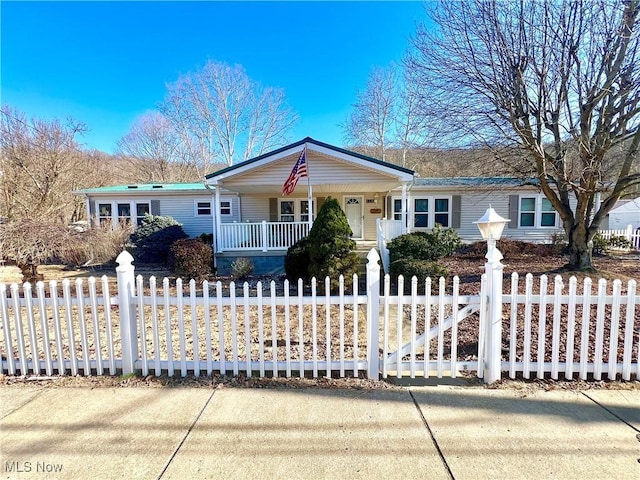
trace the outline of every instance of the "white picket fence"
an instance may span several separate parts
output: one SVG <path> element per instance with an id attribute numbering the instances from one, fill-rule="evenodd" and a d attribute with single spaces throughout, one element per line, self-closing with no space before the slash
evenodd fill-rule
<path id="1" fill-rule="evenodd" d="M 481 378 L 494 378 L 491 367 L 515 376 L 583 378 L 640 379 L 640 298 L 636 292 L 636 282 L 598 282 L 595 293 L 589 278 L 581 286 L 572 278 L 567 288 L 557 276 L 549 293 L 548 277 L 542 276 L 535 288 L 533 276 L 527 274 L 524 285 L 514 273 L 509 291 L 491 298 L 491 275 L 484 276 L 480 293 L 461 294 L 457 276 L 451 282 L 411 279 L 408 289 L 402 276 L 393 283 L 388 275 L 381 279 L 378 253 L 371 251 L 367 265 L 366 286 L 361 292 L 356 275 L 349 286 L 340 278 L 337 294 L 331 294 L 329 281 L 308 285 L 271 282 L 263 285 L 188 282 L 188 289 L 179 278 L 173 285 L 165 278 L 159 286 L 154 278 L 135 277 L 130 255 L 122 253 L 115 287 L 107 278 L 46 283 L 0 286 L 0 303 L 2 371 L 9 375 L 46 374 L 96 375 L 126 373 L 181 375 L 240 374 L 266 376 L 369 376 L 451 377 L 472 372 Z M 491 338 L 499 338 L 497 353 Z"/>
<path id="2" fill-rule="evenodd" d="M 598 232 L 604 239 L 608 240 L 614 237 L 620 237 L 624 238 L 629 242 L 631 250 L 636 250 L 640 251 L 640 229 L 634 229 L 632 225 L 628 225 L 625 229 L 603 230 L 599 230 Z"/>

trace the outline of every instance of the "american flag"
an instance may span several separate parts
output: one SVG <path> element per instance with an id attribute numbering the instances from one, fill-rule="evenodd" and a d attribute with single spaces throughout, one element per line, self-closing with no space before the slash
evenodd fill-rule
<path id="1" fill-rule="evenodd" d="M 307 148 L 303 149 L 290 174 L 283 186 L 282 191 L 284 195 L 290 195 L 295 189 L 298 182 L 299 178 L 304 177 L 308 177 L 307 169 L 306 156 L 306 149 Z"/>

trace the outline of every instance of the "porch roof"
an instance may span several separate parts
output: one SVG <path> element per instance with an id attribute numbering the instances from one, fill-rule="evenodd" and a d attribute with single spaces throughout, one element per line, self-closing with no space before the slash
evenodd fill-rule
<path id="1" fill-rule="evenodd" d="M 307 166 L 309 174 L 308 181 L 316 193 L 342 191 L 356 192 L 385 191 L 413 181 L 415 173 L 411 170 L 370 157 L 327 144 L 308 137 L 299 141 L 276 150 L 207 175 L 205 181 L 210 185 L 214 185 L 238 192 L 269 193 L 280 191 L 296 160 L 303 148 L 307 147 Z M 307 181 L 302 179 L 299 183 L 300 189 Z"/>

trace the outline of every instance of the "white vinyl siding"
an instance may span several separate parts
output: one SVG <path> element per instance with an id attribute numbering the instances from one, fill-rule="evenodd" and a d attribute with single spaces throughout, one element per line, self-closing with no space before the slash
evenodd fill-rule
<path id="1" fill-rule="evenodd" d="M 364 183 L 368 182 L 393 181 L 391 176 L 339 160 L 318 155 L 314 151 L 309 151 L 307 157 L 310 183 L 315 186 L 343 184 L 353 182 Z M 229 178 L 224 183 L 225 188 L 232 190 L 236 187 L 256 186 L 256 179 L 260 180 L 260 185 L 270 185 L 281 189 L 284 182 L 288 177 L 299 155 L 299 152 L 278 161 Z M 307 177 L 300 179 L 296 188 L 297 193 L 307 192 Z M 337 196 L 348 192 L 336 192 Z M 320 191 L 314 188 L 314 193 Z"/>
<path id="2" fill-rule="evenodd" d="M 482 189 L 474 190 L 469 187 L 460 190 L 448 189 L 436 189 L 416 186 L 411 191 L 408 197 L 410 206 L 415 198 L 433 197 L 438 198 L 451 198 L 455 195 L 460 195 L 460 227 L 456 229 L 461 237 L 466 241 L 478 241 L 482 239 L 475 223 L 485 212 L 489 206 L 493 207 L 499 215 L 511 220 L 505 229 L 503 235 L 505 237 L 535 242 L 544 242 L 549 240 L 552 233 L 563 232 L 559 221 L 555 227 L 535 228 L 519 228 L 519 218 L 515 215 L 510 216 L 510 195 L 516 198 L 514 206 L 517 213 L 519 208 L 518 201 L 519 197 L 535 197 L 539 195 L 539 191 L 534 187 L 527 187 L 504 189 Z M 398 210 L 402 199 L 395 191 L 391 203 L 395 219 L 399 219 Z M 449 210 L 451 211 L 453 202 L 449 202 Z M 451 215 L 448 220 L 452 222 Z"/>
<path id="3" fill-rule="evenodd" d="M 270 216 L 269 207 L 269 197 L 265 196 L 255 196 L 243 195 L 240 200 L 242 209 L 241 218 L 243 222 L 250 222 L 252 223 L 264 221 L 269 221 Z"/>

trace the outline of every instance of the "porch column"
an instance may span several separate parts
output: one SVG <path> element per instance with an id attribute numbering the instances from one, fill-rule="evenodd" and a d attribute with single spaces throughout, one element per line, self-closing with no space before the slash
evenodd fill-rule
<path id="1" fill-rule="evenodd" d="M 402 205 L 402 233 L 404 234 L 408 233 L 407 222 L 408 217 L 407 204 L 408 204 L 407 199 L 407 185 L 405 182 L 402 187 L 402 201 L 401 199 Z"/>
<path id="2" fill-rule="evenodd" d="M 221 252 L 223 250 L 220 239 L 221 235 L 220 218 L 220 186 L 216 184 L 215 190 L 213 211 L 212 212 L 212 216 L 215 229 L 214 242 L 214 259 L 215 257 L 215 253 Z"/>

